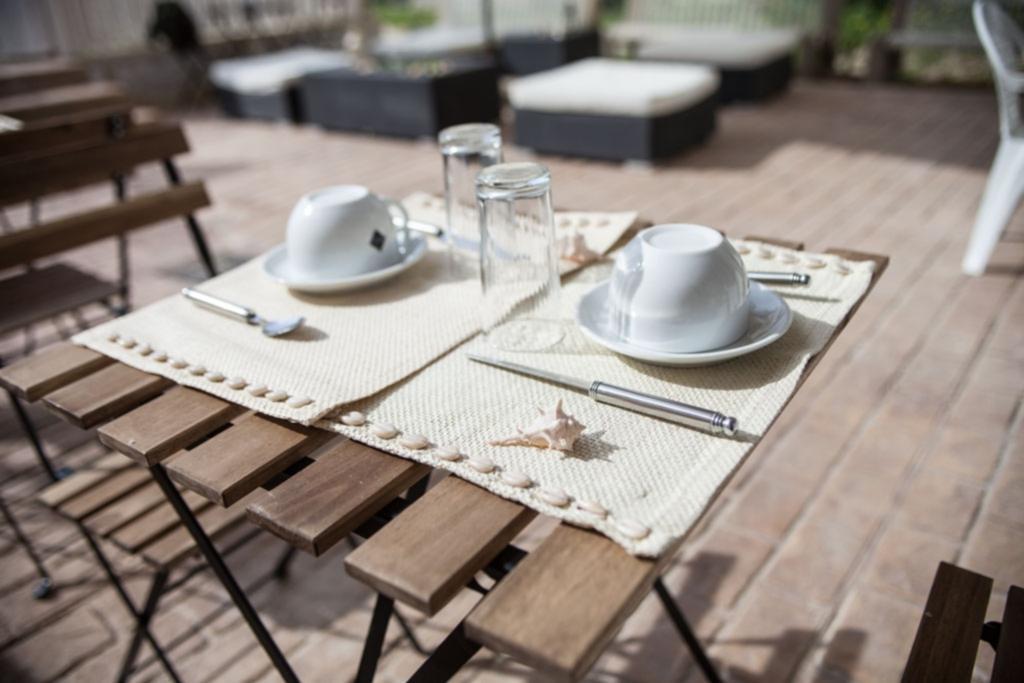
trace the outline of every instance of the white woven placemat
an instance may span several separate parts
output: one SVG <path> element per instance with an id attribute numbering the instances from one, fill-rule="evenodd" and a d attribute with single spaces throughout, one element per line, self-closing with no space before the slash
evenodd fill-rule
<path id="1" fill-rule="evenodd" d="M 793 391 L 809 358 L 823 347 L 835 329 L 868 288 L 874 267 L 870 262 L 847 263 L 836 256 L 809 254 L 751 243 L 736 242 L 749 270 L 799 270 L 813 275 L 809 287 L 778 287 L 796 316 L 790 331 L 775 344 L 744 357 L 705 368 L 664 368 L 622 358 L 588 341 L 568 322 L 566 342 L 556 352 L 504 355 L 518 362 L 590 380 L 600 380 L 716 410 L 739 418 L 741 438 L 717 437 L 591 401 L 582 394 L 472 362 L 464 356 L 467 350 L 496 354 L 477 336 L 409 379 L 370 398 L 350 404 L 319 424 L 371 446 L 452 472 L 495 493 L 555 517 L 600 531 L 634 554 L 654 557 L 687 532 L 765 431 Z M 513 434 L 516 426 L 531 421 L 536 407 L 551 406 L 557 399 L 588 428 L 572 455 L 526 447 L 489 446 L 487 441 Z M 598 264 L 575 275 L 563 289 L 564 314 L 569 319 L 580 296 L 609 273 L 607 264 Z M 402 436 L 386 439 L 373 435 L 382 424 L 392 424 L 405 436 L 419 434 L 429 439 L 430 446 L 416 451 L 401 445 Z M 363 426 L 344 425 L 339 416 L 354 409 L 369 417 Z M 444 460 L 446 445 L 467 456 L 458 461 Z"/>
<path id="2" fill-rule="evenodd" d="M 167 377 L 177 383 L 193 387 L 268 415 L 308 425 L 340 406 L 374 394 L 412 374 L 475 334 L 479 328 L 479 282 L 475 279 L 456 279 L 449 268 L 445 248 L 431 238 L 431 247 L 423 261 L 387 284 L 360 291 L 327 296 L 308 296 L 291 292 L 262 274 L 262 256 L 201 285 L 203 291 L 249 306 L 267 318 L 304 315 L 308 324 L 297 333 L 277 339 L 264 338 L 259 329 L 199 307 L 176 295 L 74 336 L 74 341 L 142 370 Z M 583 234 L 590 249 L 604 253 L 636 222 L 636 213 L 563 212 L 556 214 L 557 232 L 562 235 Z M 414 218 L 443 224 L 444 200 L 418 193 L 403 201 Z M 575 267 L 563 262 L 564 271 Z"/>

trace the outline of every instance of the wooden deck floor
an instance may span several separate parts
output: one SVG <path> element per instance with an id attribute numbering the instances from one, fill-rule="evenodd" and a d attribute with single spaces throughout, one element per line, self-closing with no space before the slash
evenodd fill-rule
<path id="1" fill-rule="evenodd" d="M 989 93 L 801 83 L 788 96 L 767 105 L 726 109 L 712 143 L 665 166 L 646 168 L 550 158 L 556 204 L 568 208 L 636 209 L 651 220 L 702 222 L 739 236 L 752 233 L 806 241 L 809 250 L 838 246 L 888 253 L 893 262 L 874 295 L 771 435 L 741 471 L 666 578 L 730 680 L 892 681 L 902 669 L 935 567 L 945 558 L 996 578 L 992 615 L 1000 614 L 1009 582 L 1024 583 L 1024 436 L 1021 413 L 1024 376 L 1024 222 L 1019 213 L 983 279 L 960 276 L 959 262 L 996 143 L 995 101 Z M 182 162 L 186 175 L 207 180 L 216 206 L 201 215 L 222 264 L 237 264 L 280 242 L 289 208 L 304 191 L 331 183 L 361 182 L 386 195 L 441 189 L 439 157 L 433 144 L 321 132 L 313 129 L 188 117 L 188 131 L 195 152 Z M 32 571 L 5 528 L 0 547 L 0 679 L 108 681 L 126 644 L 128 620 L 72 529 L 33 505 L 30 495 L 43 482 L 6 406 L 0 414 L 0 490 L 44 549 L 62 590 L 51 601 L 36 603 L 28 596 Z M 344 574 L 341 549 L 320 560 L 299 557 L 291 580 L 279 585 L 267 576 L 280 544 L 268 538 L 244 550 L 231 561 L 304 681 L 350 680 L 372 603 L 369 592 Z M 204 574 L 165 601 L 155 626 L 187 681 L 275 680 L 266 660 L 214 581 Z M 593 670 L 591 681 L 700 681 L 655 600 L 646 601 Z M 168 295 L 200 274 L 180 225 L 167 224 L 132 237 L 136 303 Z M 72 466 L 98 456 L 100 446 L 40 413 L 48 446 Z M 532 680 L 530 673 L 504 658 L 482 653 L 458 678 L 462 681 Z M 377 680 L 404 681 L 420 658 L 393 632 Z M 467 593 L 431 622 L 413 618 L 425 640 L 433 645 L 476 599 Z M 103 245 L 76 252 L 75 260 L 102 272 L 112 270 L 114 246 Z M 44 206 L 44 216 L 105 197 L 75 194 Z M 155 173 L 139 172 L 133 190 L 158 182 Z M 137 680 L 161 680 L 160 670 L 149 664 Z M 979 676 L 992 661 L 983 650 Z M 530 156 L 513 148 L 510 158 Z"/>

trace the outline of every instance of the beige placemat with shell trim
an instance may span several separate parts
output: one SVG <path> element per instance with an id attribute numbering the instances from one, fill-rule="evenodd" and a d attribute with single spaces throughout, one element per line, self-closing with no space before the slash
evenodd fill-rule
<path id="1" fill-rule="evenodd" d="M 480 338 L 474 338 L 400 384 L 367 399 L 351 404 L 319 424 L 382 450 L 452 472 L 499 495 L 568 522 L 596 529 L 638 556 L 656 556 L 688 531 L 759 439 L 791 395 L 810 357 L 823 348 L 835 329 L 870 286 L 874 263 L 851 263 L 831 255 L 812 254 L 749 242 L 735 242 L 749 270 L 798 270 L 813 275 L 810 287 L 777 287 L 796 315 L 792 327 L 782 339 L 758 352 L 714 366 L 699 368 L 667 368 L 637 362 L 614 354 L 587 340 L 572 323 L 566 323 L 566 338 L 558 350 L 545 353 L 497 354 Z M 595 402 L 573 391 L 472 362 L 464 356 L 470 350 L 502 356 L 520 363 L 590 380 L 596 379 L 720 411 L 740 419 L 740 438 L 714 436 Z M 558 401 L 587 428 L 572 454 L 530 448 L 491 446 L 487 441 L 509 435 L 535 417 L 537 407 L 548 407 Z M 563 312 L 568 322 L 579 298 L 611 272 L 608 262 L 579 271 L 564 285 Z M 428 443 L 419 447 L 414 436 L 422 435 Z M 387 437 L 390 425 L 398 432 L 396 436 Z"/>
<path id="2" fill-rule="evenodd" d="M 479 279 L 453 275 L 445 245 L 430 237 L 430 249 L 422 261 L 392 281 L 370 289 L 327 296 L 305 295 L 289 291 L 262 274 L 262 256 L 200 285 L 201 290 L 250 307 L 267 318 L 304 315 L 308 323 L 299 333 L 276 339 L 264 338 L 259 329 L 199 307 L 177 294 L 74 336 L 74 341 L 137 368 L 207 392 L 260 413 L 309 425 L 337 407 L 372 395 L 414 373 L 479 331 Z M 604 254 L 638 221 L 636 212 L 560 212 L 556 214 L 556 231 L 561 239 L 581 234 L 590 249 Z M 444 200 L 418 193 L 403 201 L 413 218 L 443 224 Z M 577 263 L 562 261 L 564 273 L 579 267 Z"/>

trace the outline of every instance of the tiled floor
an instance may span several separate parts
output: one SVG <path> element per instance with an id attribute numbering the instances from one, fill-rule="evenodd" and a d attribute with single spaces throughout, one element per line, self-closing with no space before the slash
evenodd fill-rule
<path id="1" fill-rule="evenodd" d="M 891 681 L 901 672 L 936 563 L 946 558 L 996 578 L 992 615 L 999 613 L 1010 582 L 1024 583 L 1024 434 L 1020 409 L 1024 382 L 1024 223 L 1018 215 L 984 278 L 964 278 L 957 268 L 996 143 L 995 101 L 987 92 L 803 83 L 775 103 L 724 110 L 716 137 L 703 149 L 656 168 L 549 159 L 559 206 L 640 210 L 647 219 L 704 222 L 736 235 L 756 234 L 804 240 L 810 250 L 841 246 L 890 254 L 893 263 L 874 294 L 803 391 L 726 491 L 666 577 L 722 668 L 733 680 Z M 190 116 L 187 127 L 195 152 L 182 162 L 187 175 L 207 181 L 216 206 L 201 215 L 223 264 L 238 263 L 279 242 L 290 206 L 307 189 L 338 182 L 360 181 L 389 196 L 440 188 L 440 162 L 433 144 Z M 128 620 L 72 529 L 34 505 L 30 495 L 43 482 L 6 406 L 0 414 L 0 490 L 45 552 L 62 590 L 48 603 L 30 600 L 31 568 L 4 528 L 0 549 L 0 679 L 105 681 L 113 676 L 126 643 Z M 267 576 L 280 544 L 267 539 L 246 547 L 231 562 L 304 681 L 334 681 L 352 678 L 372 603 L 369 592 L 343 573 L 340 548 L 322 559 L 298 558 L 291 580 L 278 584 Z M 213 580 L 204 574 L 164 602 L 155 626 L 187 681 L 275 680 L 266 659 Z M 655 600 L 648 599 L 590 674 L 594 681 L 700 681 Z M 198 278 L 199 271 L 180 225 L 168 224 L 131 238 L 136 302 L 146 303 Z M 103 452 L 95 441 L 39 413 L 48 447 L 74 466 Z M 464 681 L 533 680 L 531 673 L 507 659 L 481 653 L 458 678 Z M 377 680 L 405 680 L 420 658 L 394 633 Z M 467 593 L 429 622 L 405 610 L 431 645 L 474 603 Z M 115 249 L 107 244 L 79 251 L 74 260 L 109 272 Z M 46 204 L 44 216 L 107 197 L 87 192 Z M 155 172 L 139 172 L 133 190 L 157 183 Z M 136 593 L 144 586 L 139 567 L 123 556 L 118 564 L 136 573 Z M 161 671 L 150 663 L 137 679 L 161 680 Z M 983 652 L 977 670 L 980 679 L 992 660 Z M 4 353 L 21 346 L 7 340 Z"/>

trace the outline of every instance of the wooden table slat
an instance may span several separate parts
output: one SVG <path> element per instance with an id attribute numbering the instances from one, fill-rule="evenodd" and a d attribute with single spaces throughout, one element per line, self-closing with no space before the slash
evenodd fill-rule
<path id="1" fill-rule="evenodd" d="M 39 352 L 21 359 L 9 366 L 0 369 L 0 384 L 25 400 L 36 401 L 44 395 L 95 372 L 113 363 L 112 359 L 89 349 L 67 342 L 60 342 Z"/>
<path id="2" fill-rule="evenodd" d="M 111 453 L 104 456 L 84 470 L 77 471 L 65 478 L 45 488 L 36 499 L 48 507 L 55 508 L 90 489 L 97 483 L 111 476 L 111 473 L 128 468 L 131 464 L 124 456 L 118 453 Z"/>
<path id="3" fill-rule="evenodd" d="M 429 473 L 430 467 L 383 453 L 353 441 L 344 441 L 318 457 L 315 462 L 269 491 L 256 491 L 248 508 L 249 519 L 300 549 L 314 555 L 322 554 L 401 492 Z"/>
<path id="4" fill-rule="evenodd" d="M 467 636 L 490 649 L 513 656 L 519 661 L 561 680 L 576 680 L 583 676 L 618 631 L 623 623 L 650 591 L 659 569 L 655 562 L 631 556 L 622 548 L 594 532 L 562 524 L 554 531 L 477 605 L 466 620 Z"/>
<path id="5" fill-rule="evenodd" d="M 117 416 L 157 395 L 173 383 L 165 378 L 149 374 L 116 362 L 42 397 L 45 404 L 55 412 L 79 427 L 90 428 L 106 420 Z"/>
<path id="6" fill-rule="evenodd" d="M 454 477 L 448 477 L 439 483 L 394 520 L 346 557 L 345 565 L 348 572 L 382 593 L 432 615 L 443 607 L 492 559 L 536 516 L 536 512 L 517 503 L 500 498 L 481 488 Z"/>
<path id="7" fill-rule="evenodd" d="M 240 407 L 199 391 L 181 386 L 177 386 L 151 401 L 111 421 L 99 429 L 100 441 L 112 448 L 131 457 L 142 465 L 150 466 L 217 429 L 242 412 Z"/>
<path id="8" fill-rule="evenodd" d="M 142 550 L 143 555 L 155 564 L 167 567 L 173 566 L 198 550 L 187 528 L 182 526 Z M 244 521 L 246 514 L 246 509 L 249 499 L 245 497 L 226 509 L 212 505 L 198 515 L 198 522 L 209 538 L 214 540 Z"/>
<path id="9" fill-rule="evenodd" d="M 170 477 L 185 487 L 224 507 L 230 506 L 310 452 L 335 436 L 331 433 L 249 413 L 242 416 L 227 429 L 192 449 L 180 451 L 167 459 L 165 465 Z"/>
<path id="10" fill-rule="evenodd" d="M 117 530 L 109 536 L 111 540 L 128 552 L 137 552 L 148 545 L 156 542 L 165 535 L 181 527 L 181 522 L 170 502 L 163 503 L 138 517 L 130 523 Z M 184 492 L 183 497 L 189 508 L 195 513 L 199 513 L 209 507 L 211 503 L 199 495 L 189 492 Z"/>

